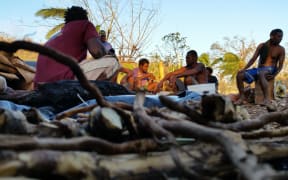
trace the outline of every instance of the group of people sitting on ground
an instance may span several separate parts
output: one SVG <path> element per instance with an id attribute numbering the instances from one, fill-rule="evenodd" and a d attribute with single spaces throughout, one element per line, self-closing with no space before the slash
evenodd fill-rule
<path id="1" fill-rule="evenodd" d="M 138 68 L 131 70 L 131 73 L 127 74 L 122 80 L 121 84 L 125 84 L 130 90 L 134 90 L 136 91 L 142 88 L 143 89 L 149 92 L 156 93 L 162 90 L 164 83 L 168 81 L 168 85 L 170 90 L 174 92 L 179 91 L 180 87 L 183 86 L 187 88 L 187 86 L 191 85 L 207 83 L 215 83 L 216 90 L 218 86 L 218 79 L 214 76 L 212 74 L 213 71 L 211 67 L 205 67 L 203 63 L 198 62 L 198 56 L 196 50 L 192 50 L 187 53 L 186 58 L 186 63 L 187 65 L 181 68 L 169 73 L 165 75 L 163 79 L 158 83 L 154 80 L 157 80 L 153 74 L 148 72 L 149 64 L 149 60 L 144 58 L 140 59 L 138 64 Z M 183 77 L 183 82 L 179 79 Z"/>
<path id="2" fill-rule="evenodd" d="M 179 83 L 184 83 L 185 86 L 211 82 L 216 84 L 216 90 L 218 87 L 218 79 L 210 74 L 214 71 L 210 67 L 206 68 L 203 63 L 198 62 L 198 56 L 196 50 L 187 51 L 186 60 L 186 66 L 183 67 L 167 74 L 157 83 L 153 74 L 148 72 L 149 64 L 149 60 L 144 58 L 139 61 L 139 67 L 132 70 L 122 67 L 115 56 L 115 52 L 111 45 L 106 40 L 106 32 L 101 30 L 99 34 L 93 24 L 88 20 L 87 11 L 80 7 L 73 6 L 65 11 L 65 24 L 60 33 L 52 37 L 45 45 L 46 46 L 57 50 L 74 58 L 79 64 L 89 81 L 90 80 L 108 80 L 116 82 L 116 78 L 119 72 L 123 72 L 127 74 L 121 83 L 128 85 L 126 86 L 131 90 L 135 90 L 144 89 L 151 92 L 156 93 L 162 89 L 164 82 L 169 81 L 169 85 L 173 91 L 177 91 L 177 87 L 179 87 Z M 285 51 L 283 47 L 279 45 L 283 36 L 283 32 L 279 29 L 271 30 L 270 39 L 266 42 L 262 43 L 258 46 L 254 55 L 245 67 L 237 73 L 237 85 L 240 95 L 237 104 L 241 104 L 245 102 L 244 89 L 244 82 L 249 83 L 259 79 L 264 95 L 264 103 L 268 103 L 267 81 L 274 78 L 282 69 L 285 56 Z M 57 62 L 43 55 L 39 55 L 37 62 L 35 81 L 35 88 L 42 83 L 52 82 L 60 80 L 75 79 L 74 75 L 68 67 Z M 260 56 L 258 68 L 248 69 L 256 60 Z M 90 60 L 85 59 L 87 55 L 87 49 L 94 59 Z M 179 80 L 183 78 L 183 82 Z"/>
<path id="3" fill-rule="evenodd" d="M 155 93 L 160 91 L 165 81 L 168 80 L 171 87 L 176 91 L 177 89 L 176 85 L 179 78 L 184 77 L 184 85 L 203 83 L 207 83 L 208 81 L 207 73 L 205 67 L 202 63 L 197 62 L 198 56 L 196 51 L 192 50 L 187 53 L 186 60 L 187 66 L 181 68 L 173 72 L 167 74 L 159 83 L 155 82 L 155 77 L 152 73 L 148 73 L 149 64 L 149 60 L 144 58 L 140 60 L 138 68 L 132 70 L 122 67 L 115 56 L 115 52 L 111 44 L 106 41 L 106 32 L 102 30 L 98 33 L 95 27 L 88 19 L 87 12 L 82 7 L 73 6 L 65 11 L 65 24 L 61 31 L 45 43 L 45 46 L 59 51 L 76 59 L 86 76 L 88 80 L 110 80 L 115 82 L 119 72 L 127 73 L 125 82 L 127 83 L 129 89 L 135 91 L 143 88 L 148 91 Z M 75 76 L 69 67 L 61 64 L 44 55 L 39 55 L 37 62 L 35 80 L 34 79 L 35 88 L 42 83 L 52 82 L 60 80 L 67 80 L 75 79 Z M 87 55 L 87 49 L 94 59 L 85 59 Z"/>

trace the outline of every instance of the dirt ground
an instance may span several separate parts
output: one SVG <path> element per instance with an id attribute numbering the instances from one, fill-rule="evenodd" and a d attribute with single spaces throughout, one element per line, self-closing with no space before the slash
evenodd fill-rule
<path id="1" fill-rule="evenodd" d="M 263 106 L 257 105 L 253 103 L 248 103 L 250 104 L 242 105 L 242 106 L 246 108 L 251 117 L 251 119 L 254 119 L 258 117 L 267 113 L 269 113 L 266 106 Z M 288 109 L 287 105 L 288 101 L 288 96 L 284 97 L 286 98 L 276 98 L 272 103 L 276 106 L 277 110 L 275 111 L 280 112 Z"/>

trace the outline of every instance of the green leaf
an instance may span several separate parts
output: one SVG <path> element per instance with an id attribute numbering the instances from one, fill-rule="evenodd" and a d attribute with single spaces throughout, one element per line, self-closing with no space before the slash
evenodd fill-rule
<path id="1" fill-rule="evenodd" d="M 64 23 L 62 23 L 54 27 L 50 30 L 48 32 L 45 37 L 46 39 L 50 39 L 53 35 L 61 30 L 64 25 Z"/>
<path id="2" fill-rule="evenodd" d="M 45 19 L 50 18 L 64 18 L 64 16 L 66 9 L 62 8 L 50 8 L 46 9 L 42 9 L 36 12 L 35 15 L 38 16 L 39 16 Z"/>
<path id="3" fill-rule="evenodd" d="M 206 66 L 210 66 L 210 62 L 209 55 L 207 53 L 203 53 L 199 56 L 198 61 L 202 63 Z"/>

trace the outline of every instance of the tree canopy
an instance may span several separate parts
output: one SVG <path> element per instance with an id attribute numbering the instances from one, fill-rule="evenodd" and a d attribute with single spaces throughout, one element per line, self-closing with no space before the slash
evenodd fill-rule
<path id="1" fill-rule="evenodd" d="M 117 53 L 120 60 L 123 61 L 135 59 L 141 56 L 142 51 L 148 44 L 148 40 L 151 33 L 155 28 L 157 24 L 156 21 L 156 16 L 158 12 L 157 6 L 153 6 L 153 1 L 151 1 L 151 6 L 146 2 L 144 8 L 144 1 L 140 0 L 135 1 L 131 0 L 122 1 L 118 0 L 108 0 L 96 1 L 81 0 L 77 3 L 87 10 L 89 18 L 96 26 L 100 27 L 106 31 L 108 41 L 112 44 Z M 65 11 L 65 8 L 49 8 L 37 11 L 35 15 L 42 17 L 45 19 L 63 20 Z M 47 33 L 46 37 L 48 38 L 58 31 L 64 26 L 63 22 L 61 22 L 55 26 Z"/>

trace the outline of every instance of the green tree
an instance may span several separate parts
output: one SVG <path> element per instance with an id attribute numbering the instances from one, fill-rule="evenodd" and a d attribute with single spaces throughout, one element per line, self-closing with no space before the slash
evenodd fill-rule
<path id="1" fill-rule="evenodd" d="M 212 44 L 211 47 L 212 53 L 215 59 L 219 59 L 217 60 L 222 62 L 219 66 L 220 73 L 222 77 L 227 78 L 227 80 L 235 80 L 236 75 L 238 71 L 244 67 L 247 62 L 252 56 L 256 48 L 256 44 L 255 44 L 254 40 L 252 40 L 248 42 L 245 38 L 241 38 L 235 35 L 232 39 L 228 37 L 224 37 L 224 42 L 225 43 L 221 44 L 217 42 Z"/>
<path id="2" fill-rule="evenodd" d="M 48 8 L 46 9 L 42 9 L 36 12 L 35 15 L 41 17 L 45 19 L 52 19 L 56 21 L 56 22 L 59 21 L 61 22 L 48 31 L 45 37 L 47 39 L 48 39 L 54 34 L 57 32 L 59 32 L 64 25 L 64 21 L 63 23 L 65 11 L 67 9 L 61 8 Z"/>
<path id="3" fill-rule="evenodd" d="M 163 41 L 161 48 L 159 47 L 157 47 L 161 57 L 161 59 L 164 59 L 164 66 L 167 67 L 168 67 L 168 72 L 174 71 L 174 70 L 179 68 L 182 67 L 184 56 L 189 48 L 189 47 L 186 42 L 187 37 L 181 37 L 181 34 L 178 32 L 174 33 L 171 33 L 164 36 L 163 36 L 161 40 Z"/>
<path id="4" fill-rule="evenodd" d="M 213 69 L 217 68 L 217 66 L 221 61 L 222 63 L 223 58 L 217 58 L 213 59 L 209 57 L 211 56 L 207 53 L 203 53 L 198 57 L 198 61 L 202 63 L 206 66 L 208 67 L 212 67 Z"/>
<path id="5" fill-rule="evenodd" d="M 221 77 L 226 77 L 228 81 L 237 79 L 236 78 L 236 77 L 238 70 L 243 68 L 245 64 L 245 62 L 239 58 L 239 56 L 233 53 L 228 52 L 224 54 L 223 59 L 221 59 L 221 63 L 222 62 L 219 67 L 220 71 L 220 74 L 223 76 Z"/>

